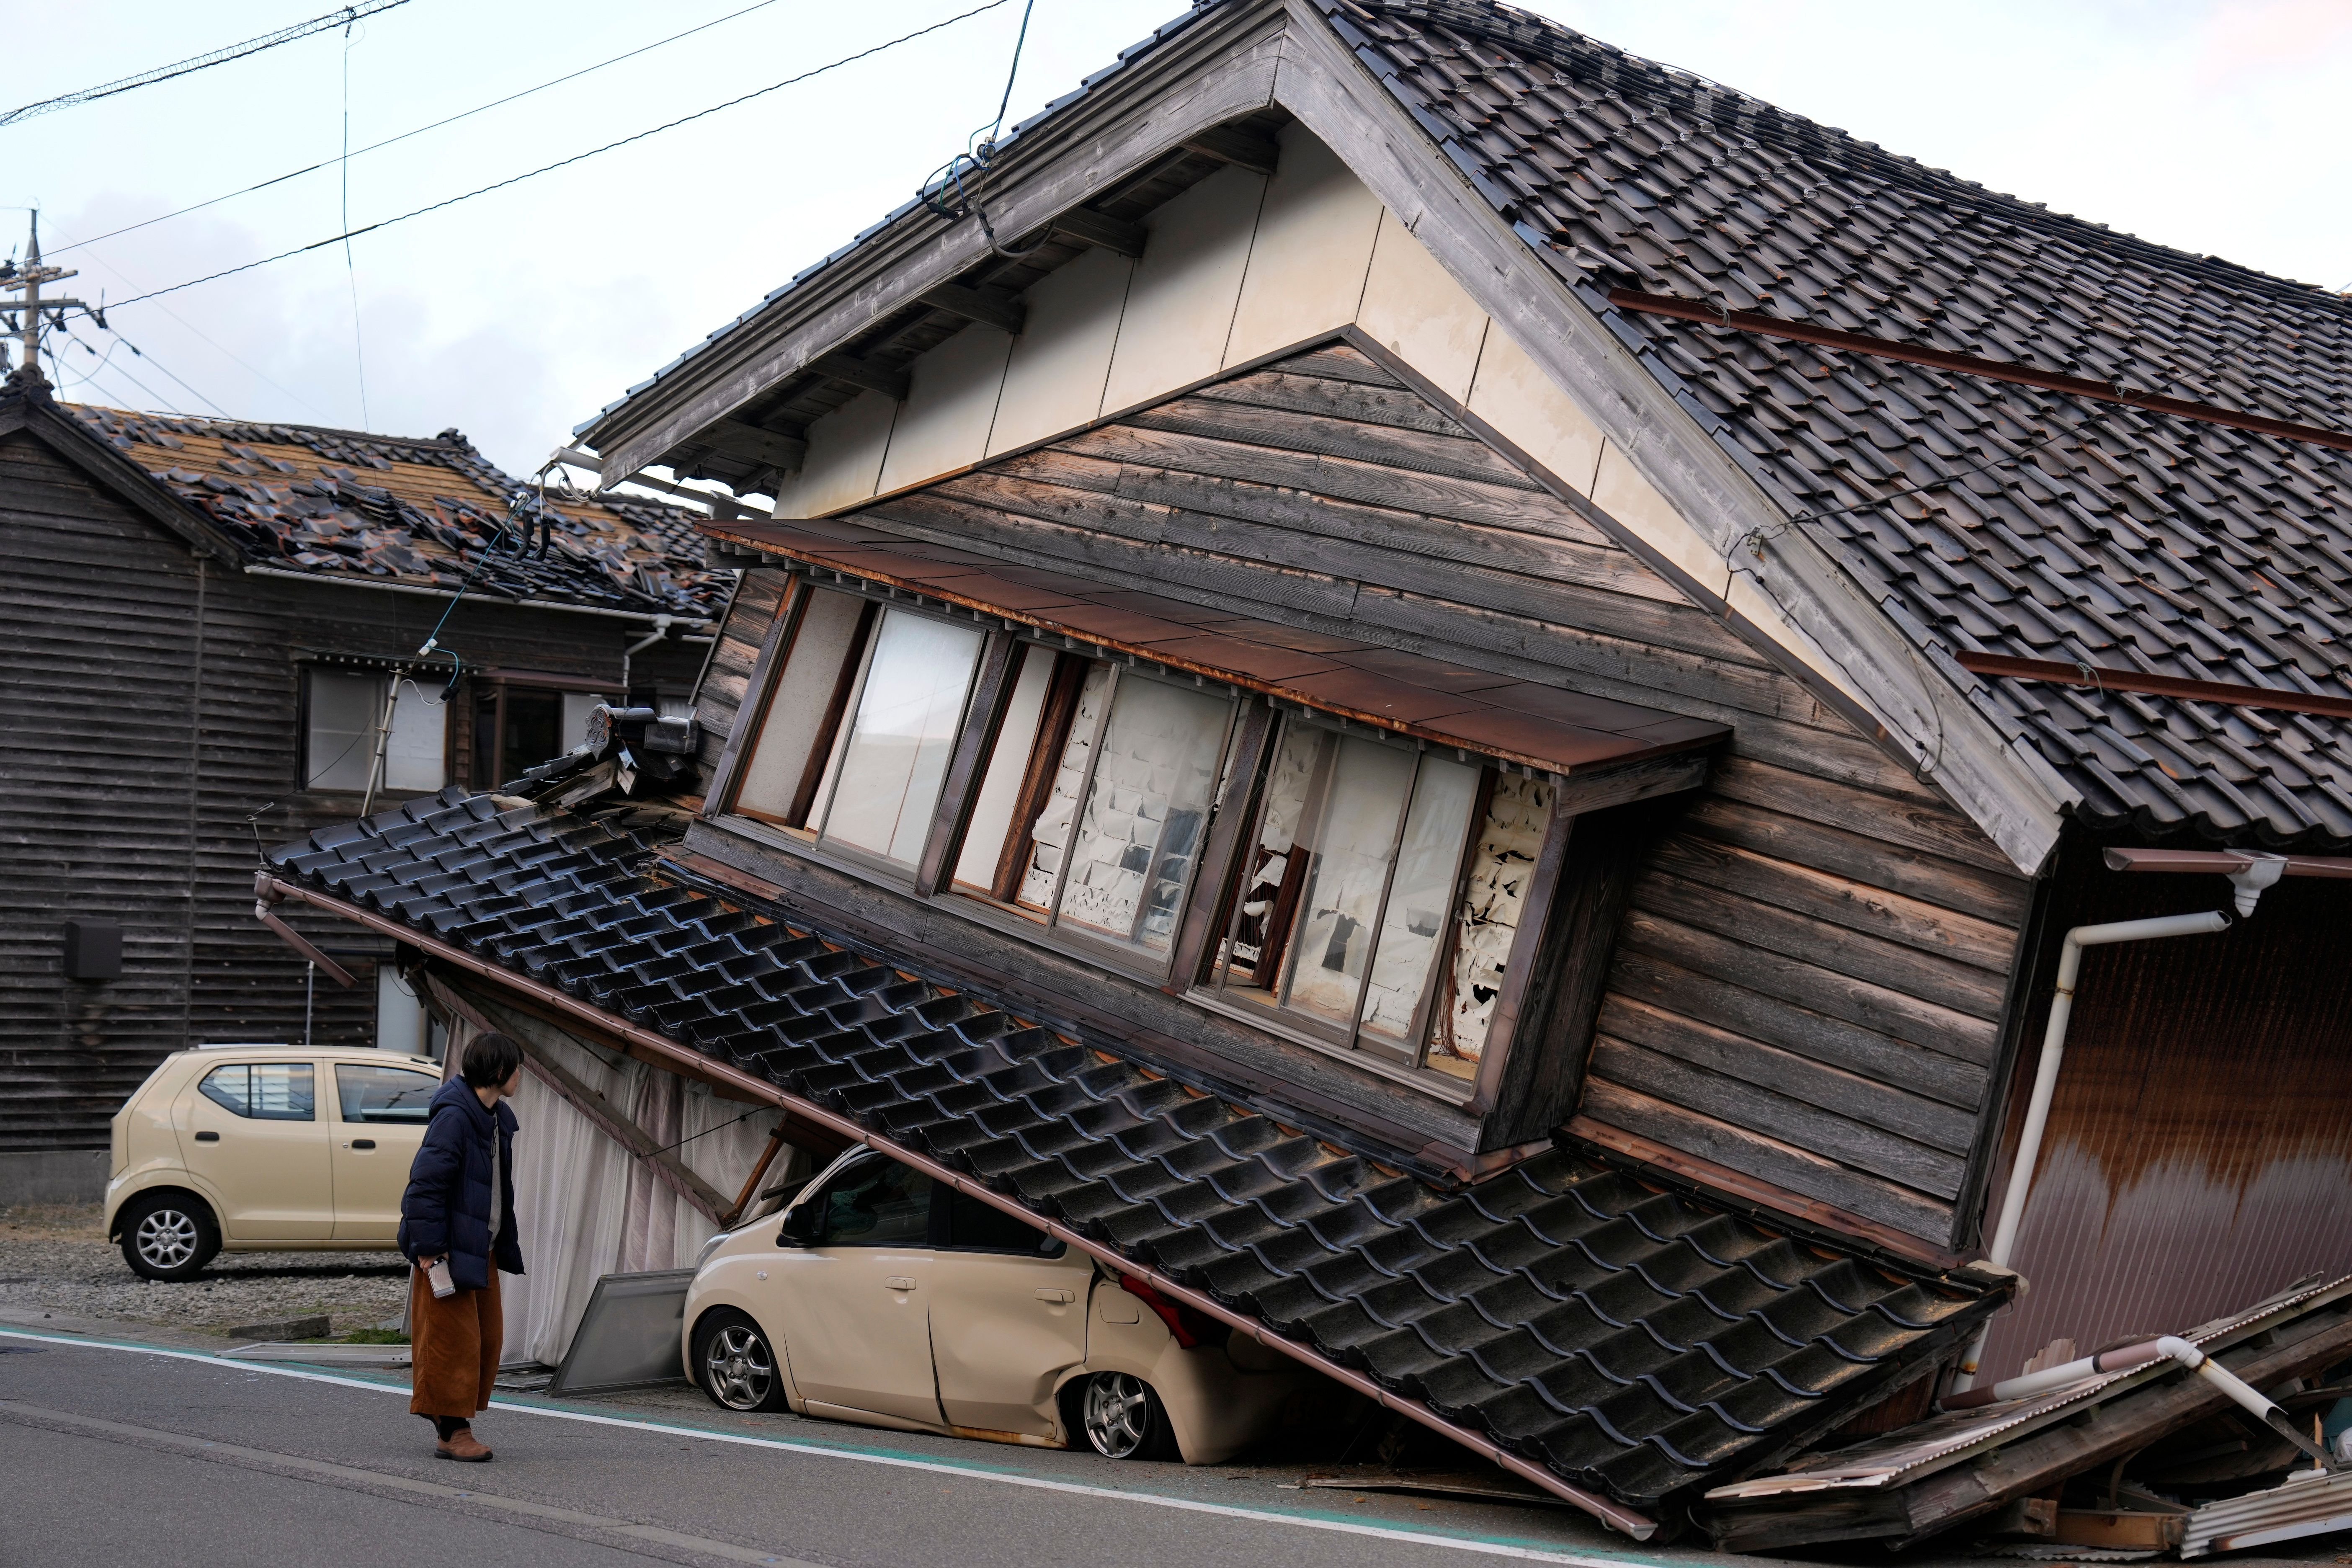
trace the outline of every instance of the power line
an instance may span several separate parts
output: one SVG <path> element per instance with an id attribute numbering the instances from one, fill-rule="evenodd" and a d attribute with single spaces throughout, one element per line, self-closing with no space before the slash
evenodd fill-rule
<path id="1" fill-rule="evenodd" d="M 335 13 L 170 65 L 160 67 L 112 82 L 19 107 L 0 115 L 0 127 L 40 114 L 116 95 L 246 57 L 406 4 L 408 0 L 356 0 Z"/>
<path id="2" fill-rule="evenodd" d="M 113 367 L 113 374 L 117 374 L 148 397 L 152 403 L 176 416 L 185 417 L 182 411 L 142 383 L 124 367 Z M 79 342 L 80 339 L 77 335 L 73 341 Z"/>
<path id="3" fill-rule="evenodd" d="M 667 132 L 861 60 L 1011 3 L 1007 0 L 986 0 L 985 4 L 837 60 L 667 122 L 527 172 L 379 222 L 124 300 L 113 308 L 120 309 L 335 245 L 487 195 Z"/>
<path id="4" fill-rule="evenodd" d="M 318 172 L 557 87 L 773 5 L 777 0 L 759 0 L 754 4 L 610 58 L 352 151 L 348 150 L 338 159 L 320 162 L 94 237 L 80 244 L 92 245 Z"/>
<path id="5" fill-rule="evenodd" d="M 346 240 L 344 247 L 354 335 L 355 365 L 362 411 L 361 429 L 373 428 L 368 404 L 360 304 L 355 270 L 350 242 Z M 351 25 L 345 26 L 341 73 L 342 111 L 341 116 L 342 154 L 337 161 L 341 169 L 341 222 L 348 231 L 350 103 L 350 83 L 349 69 L 352 46 Z"/>

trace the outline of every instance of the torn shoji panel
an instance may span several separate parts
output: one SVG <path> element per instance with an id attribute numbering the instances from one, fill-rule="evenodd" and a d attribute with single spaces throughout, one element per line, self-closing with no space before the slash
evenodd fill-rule
<path id="1" fill-rule="evenodd" d="M 1497 779 L 1474 848 L 1458 917 L 1458 934 L 1440 1006 L 1434 1011 L 1428 1062 L 1432 1068 L 1465 1079 L 1475 1077 L 1503 978 L 1504 969 L 1524 912 L 1529 882 L 1549 819 L 1553 787 L 1547 781 L 1514 775 Z"/>
<path id="2" fill-rule="evenodd" d="M 1018 902 L 1042 910 L 1050 908 L 1055 885 L 1069 840 L 1111 677 L 1111 667 L 1098 662 L 1087 671 L 1052 789 L 1033 829 L 1031 858 L 1017 896 Z"/>

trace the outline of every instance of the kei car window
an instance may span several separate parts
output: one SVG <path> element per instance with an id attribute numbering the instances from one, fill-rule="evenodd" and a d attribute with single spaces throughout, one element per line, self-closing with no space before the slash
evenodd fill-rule
<path id="1" fill-rule="evenodd" d="M 315 1118 L 314 1068 L 310 1063 L 229 1064 L 211 1070 L 198 1085 L 201 1094 L 239 1117 L 259 1120 L 314 1121 Z"/>
<path id="2" fill-rule="evenodd" d="M 967 1194 L 956 1191 L 950 1195 L 948 1246 L 956 1250 L 1009 1253 L 1056 1258 L 1066 1250 L 1066 1244 L 1034 1226 L 993 1207 Z"/>
<path id="3" fill-rule="evenodd" d="M 354 1122 L 422 1125 L 429 1120 L 431 1101 L 442 1084 L 440 1079 L 421 1071 L 341 1062 L 334 1067 L 341 1121 Z"/>
<path id="4" fill-rule="evenodd" d="M 853 1168 L 826 1193 L 820 1246 L 904 1247 L 925 1247 L 929 1245 L 930 1178 L 894 1160 L 881 1159 Z"/>

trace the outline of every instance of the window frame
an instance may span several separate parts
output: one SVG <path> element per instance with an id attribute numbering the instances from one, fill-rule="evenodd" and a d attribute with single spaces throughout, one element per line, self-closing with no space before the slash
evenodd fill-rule
<path id="1" fill-rule="evenodd" d="M 1378 1067 L 1391 1076 L 1464 1100 L 1474 1097 L 1475 1082 L 1428 1066 L 1429 1038 L 1441 975 L 1453 956 L 1461 929 L 1461 904 L 1498 773 L 1493 762 L 1464 751 L 1458 759 L 1479 771 L 1460 841 L 1453 851 L 1444 922 L 1438 931 L 1423 974 L 1405 1050 L 1365 1041 L 1364 1008 L 1424 761 L 1436 752 L 1418 741 L 1301 708 L 1283 712 L 1266 740 L 1233 864 L 1226 868 L 1215 925 L 1185 993 L 1189 1000 L 1360 1065 Z M 1295 726 L 1324 731 L 1337 741 L 1364 740 L 1413 754 L 1413 774 L 1396 809 L 1379 903 L 1372 912 L 1363 975 L 1357 982 L 1349 1026 L 1343 1029 L 1286 1005 L 1295 979 L 1298 915 L 1294 905 L 1270 1005 L 1242 994 L 1231 983 L 1232 964 L 1218 963 L 1237 933 L 1252 872 L 1246 862 L 1271 804 L 1268 790 L 1276 763 Z M 1285 881 L 1299 887 L 1307 873 L 1295 838 Z M 1320 797 L 1328 801 L 1331 787 L 1328 775 L 1320 781 Z"/>
<path id="2" fill-rule="evenodd" d="M 402 800 L 432 794 L 456 780 L 457 728 L 451 717 L 458 703 L 428 695 L 440 678 L 414 667 L 313 656 L 297 656 L 299 692 L 295 748 L 297 788 L 303 793 L 341 795 L 364 795 L 376 770 L 364 765 L 360 784 L 323 784 L 313 774 L 312 735 L 320 712 L 317 687 L 320 677 L 341 678 L 367 682 L 373 688 L 352 747 L 363 747 L 373 759 L 387 689 L 403 681 L 414 682 L 415 700 L 440 716 L 439 783 L 425 789 L 376 780 L 375 795 Z M 397 734 L 406 698 L 396 700 L 392 722 Z M 390 773 L 394 757 L 387 750 L 383 771 Z"/>
<path id="3" fill-rule="evenodd" d="M 213 1105 L 243 1120 L 319 1126 L 327 1120 L 320 1114 L 318 1089 L 320 1077 L 317 1061 L 305 1059 L 300 1061 L 224 1062 L 211 1067 L 199 1076 L 194 1088 L 197 1095 Z M 310 1074 L 310 1110 L 308 1116 L 264 1113 L 252 1109 L 258 1098 L 251 1089 L 252 1073 L 262 1068 L 284 1068 L 291 1084 L 300 1073 Z M 215 1077 L 233 1068 L 246 1073 L 245 1110 L 231 1104 L 209 1087 Z"/>
<path id="4" fill-rule="evenodd" d="M 517 775 L 520 770 L 552 759 L 543 758 L 522 762 L 506 757 L 507 697 L 513 690 L 553 694 L 559 699 L 557 743 L 562 745 L 562 698 L 572 696 L 594 696 L 606 702 L 629 703 L 631 694 L 616 691 L 618 683 L 583 676 L 572 676 L 545 672 L 491 668 L 468 672 L 466 679 L 465 732 L 462 742 L 453 735 L 448 742 L 450 748 L 462 750 L 467 767 L 467 787 L 477 791 L 491 789 Z M 479 736 L 484 705 L 489 707 L 493 741 L 488 758 L 491 777 L 479 777 L 484 756 Z M 445 775 L 454 778 L 454 769 L 445 764 Z"/>

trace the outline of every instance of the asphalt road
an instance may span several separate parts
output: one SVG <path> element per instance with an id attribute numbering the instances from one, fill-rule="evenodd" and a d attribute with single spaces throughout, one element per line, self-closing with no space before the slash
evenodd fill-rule
<path id="1" fill-rule="evenodd" d="M 180 1353 L 0 1335 L 0 1565 L 143 1565 L 286 1560 L 359 1565 L 477 1561 L 511 1568 L 640 1562 L 1034 1568 L 1056 1564 L 1280 1563 L 1284 1568 L 1352 1568 L 1537 1561 L 1695 1565 L 1705 1552 L 1639 1548 L 1572 1513 L 1519 1507 L 1278 1489 L 1276 1478 L 1249 1470 L 1110 1463 L 1087 1456 L 870 1431 L 786 1416 L 734 1417 L 684 1394 L 620 1403 L 520 1399 L 477 1420 L 498 1459 L 476 1468 L 435 1459 L 427 1425 L 406 1412 L 404 1381 L 362 1374 L 296 1373 Z"/>

